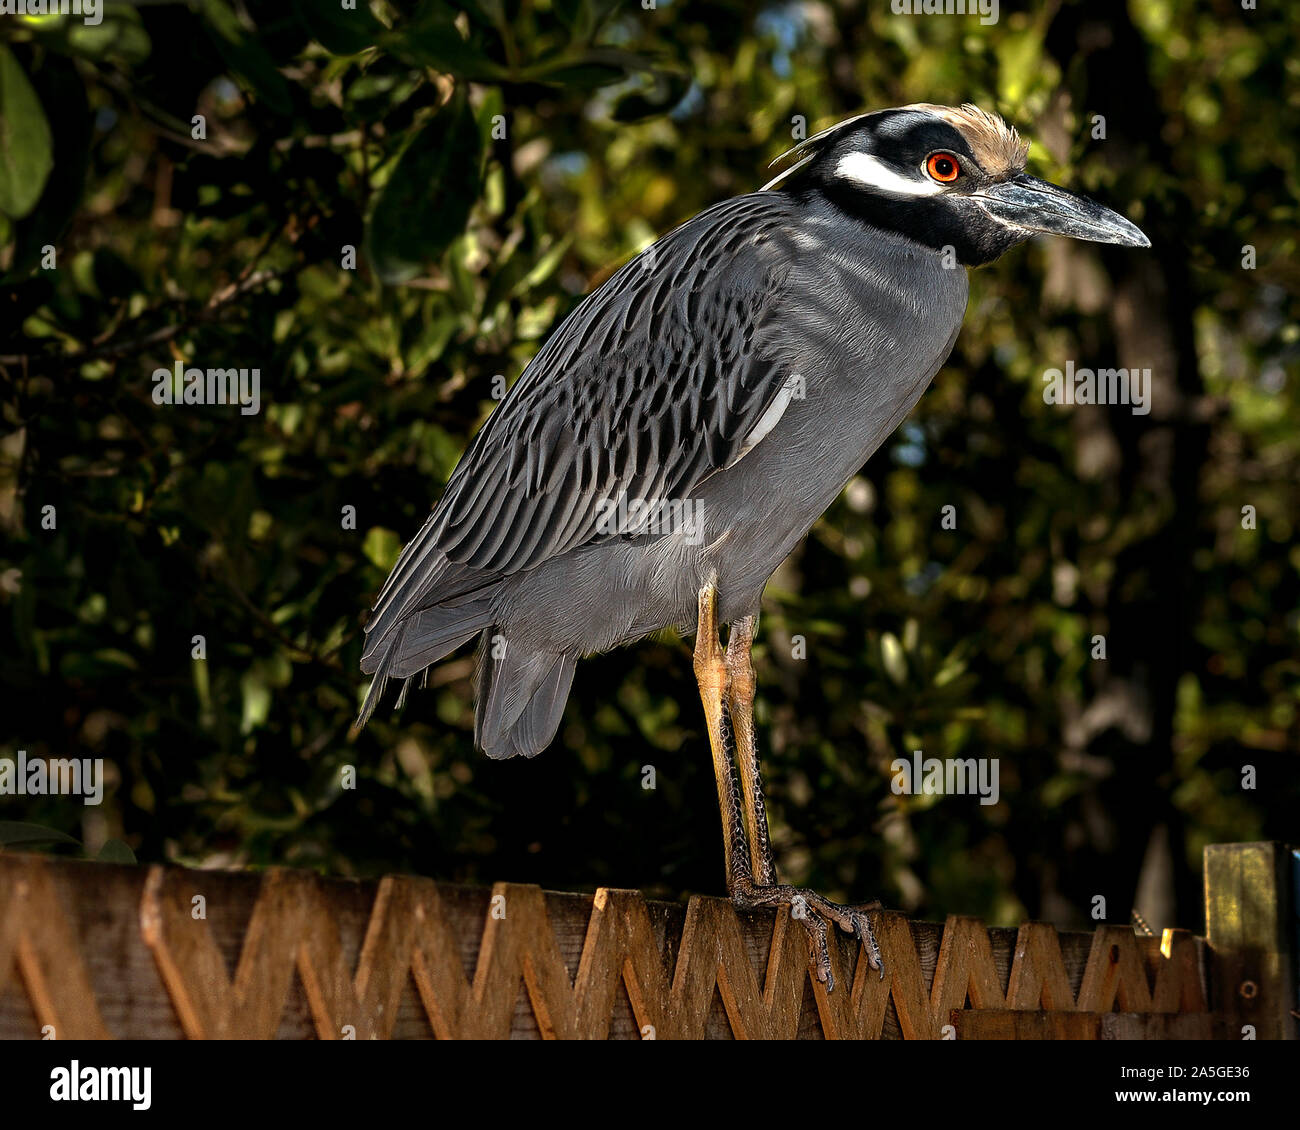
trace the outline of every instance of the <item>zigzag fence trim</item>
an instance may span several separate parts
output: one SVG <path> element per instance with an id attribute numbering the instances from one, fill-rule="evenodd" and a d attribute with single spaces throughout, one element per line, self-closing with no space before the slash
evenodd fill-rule
<path id="1" fill-rule="evenodd" d="M 856 940 L 838 936 L 832 950 L 837 988 L 830 994 L 810 976 L 805 931 L 783 911 L 740 915 L 723 898 L 693 897 L 686 906 L 645 901 L 638 892 L 600 889 L 593 898 L 502 883 L 487 891 L 397 875 L 375 882 L 332 880 L 282 869 L 256 874 L 110 865 L 0 854 L 0 1037 L 7 1038 L 702 1038 L 1240 1038 L 1242 1024 L 1254 1024 L 1262 1036 L 1294 1036 L 1294 1023 L 1277 1004 L 1295 985 L 1277 977 L 1295 955 L 1237 946 L 1221 959 L 1236 982 L 1215 978 L 1216 955 L 1206 942 L 1181 929 L 1141 938 L 1130 927 L 1102 926 L 1090 933 L 1060 933 L 1045 923 L 990 930 L 977 919 L 953 916 L 940 926 L 881 911 L 873 919 L 888 973 L 883 981 L 868 968 Z M 1276 844 L 1210 848 L 1225 853 L 1214 867 L 1243 891 L 1287 852 Z M 1232 920 L 1230 892 L 1218 888 L 1222 936 Z M 1257 992 L 1245 999 L 1238 983 L 1253 976 Z"/>

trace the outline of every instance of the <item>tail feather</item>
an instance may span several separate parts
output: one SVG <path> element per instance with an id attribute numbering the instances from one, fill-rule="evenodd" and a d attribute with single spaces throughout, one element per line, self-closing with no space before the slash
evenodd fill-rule
<path id="1" fill-rule="evenodd" d="M 389 635 L 422 609 L 435 605 L 441 607 L 454 602 L 479 599 L 485 591 L 499 583 L 500 575 L 452 562 L 434 545 L 426 544 L 428 524 L 404 550 L 377 599 L 366 632 L 370 642 L 367 651 L 368 655 Z"/>
<path id="2" fill-rule="evenodd" d="M 553 739 L 559 725 L 571 686 L 576 663 L 574 657 L 566 654 L 521 652 L 505 639 L 494 649 L 490 631 L 484 632 L 480 654 L 475 723 L 475 743 L 491 758 L 504 759 L 516 756 L 532 757 L 541 752 Z"/>
<path id="3" fill-rule="evenodd" d="M 533 694 L 515 725 L 514 742 L 517 751 L 527 757 L 534 756 L 549 745 L 557 732 L 570 692 L 576 665 L 572 657 L 563 654 L 552 665 L 544 681 Z"/>
<path id="4" fill-rule="evenodd" d="M 396 708 L 404 703 L 411 679 L 480 633 L 481 639 L 476 687 L 475 744 L 491 758 L 534 757 L 552 741 L 560 724 L 574 676 L 576 656 L 552 651 L 530 651 L 498 634 L 495 616 L 503 576 L 451 562 L 435 543 L 432 518 L 403 553 L 376 602 L 375 612 L 366 628 L 367 642 L 361 661 L 362 672 L 374 674 L 353 729 L 353 735 L 367 724 L 392 678 L 403 682 Z"/>
<path id="5" fill-rule="evenodd" d="M 504 637 L 497 637 L 490 652 L 491 676 L 485 692 L 477 704 L 476 727 L 478 741 L 489 754 L 502 743 L 524 709 L 533 692 L 545 677 L 549 665 L 545 656 L 522 653 Z"/>
<path id="6" fill-rule="evenodd" d="M 451 607 L 437 607 L 424 610 L 399 623 L 371 643 L 362 658 L 362 670 L 375 674 L 353 729 L 358 731 L 365 726 L 379 701 L 390 678 L 402 679 L 404 683 L 398 702 L 399 709 L 404 702 L 410 679 L 466 642 L 490 624 L 492 617 L 490 597 Z"/>
<path id="7" fill-rule="evenodd" d="M 407 621 L 402 633 L 400 650 L 393 668 L 394 677 L 409 677 L 441 659 L 451 651 L 467 642 L 491 623 L 492 611 L 490 601 L 484 600 L 457 607 L 438 607 L 418 613 Z"/>
<path id="8" fill-rule="evenodd" d="M 381 698 L 388 681 L 388 658 L 386 655 L 375 670 L 375 674 L 368 689 L 357 719 L 351 728 L 353 736 L 364 728 Z"/>

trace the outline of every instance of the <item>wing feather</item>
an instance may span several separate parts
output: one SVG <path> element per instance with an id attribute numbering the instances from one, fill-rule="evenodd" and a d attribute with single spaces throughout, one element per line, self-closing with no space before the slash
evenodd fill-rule
<path id="1" fill-rule="evenodd" d="M 491 577 L 520 572 L 583 544 L 629 531 L 605 528 L 599 519 L 621 496 L 686 498 L 705 477 L 732 464 L 745 453 L 744 442 L 780 395 L 790 367 L 782 364 L 774 346 L 788 251 L 781 237 L 790 204 L 782 194 L 762 193 L 732 199 L 695 217 L 628 264 L 578 306 L 532 361 L 475 438 L 450 479 L 445 494 L 416 538 L 406 547 L 383 590 L 367 631 L 384 630 L 413 611 L 439 602 L 434 565 L 458 566 Z"/>

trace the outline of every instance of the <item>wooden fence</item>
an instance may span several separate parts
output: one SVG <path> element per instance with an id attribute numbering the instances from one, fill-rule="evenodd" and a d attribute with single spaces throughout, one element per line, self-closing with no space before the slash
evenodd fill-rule
<path id="1" fill-rule="evenodd" d="M 1262 1036 L 1294 1036 L 1293 948 L 1254 893 L 1290 871 L 1284 848 L 1263 844 L 1226 846 L 1206 867 L 1212 925 L 1236 948 L 1223 956 L 1184 930 L 1143 938 L 1127 927 L 1103 926 L 1090 933 L 1060 933 L 1043 922 L 990 930 L 973 918 L 951 917 L 941 926 L 880 911 L 873 918 L 887 972 L 883 981 L 868 968 L 855 941 L 837 936 L 831 948 L 838 988 L 830 995 L 810 977 L 805 931 L 783 911 L 739 915 L 724 899 L 695 897 L 686 906 L 645 901 L 638 892 L 602 889 L 593 898 L 510 884 L 475 890 L 407 876 L 358 883 L 281 870 L 248 874 L 74 862 L 30 855 L 0 854 L 0 1038 L 907 1038 L 1241 1038 L 1242 1023 L 1256 1023 Z M 1255 945 L 1272 928 L 1274 941 Z"/>

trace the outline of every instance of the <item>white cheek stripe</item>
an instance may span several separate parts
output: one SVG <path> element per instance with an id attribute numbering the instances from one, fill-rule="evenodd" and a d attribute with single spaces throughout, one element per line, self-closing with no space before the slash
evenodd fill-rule
<path id="1" fill-rule="evenodd" d="M 901 175 L 876 156 L 861 152 L 850 152 L 841 157 L 835 168 L 835 174 L 881 194 L 905 197 L 920 197 L 936 195 L 945 191 L 940 184 L 927 180 L 915 180 Z"/>

